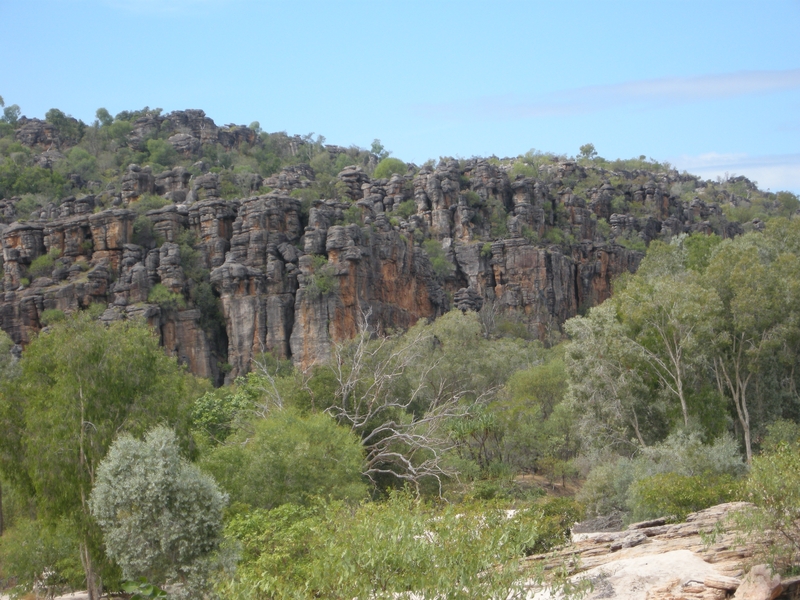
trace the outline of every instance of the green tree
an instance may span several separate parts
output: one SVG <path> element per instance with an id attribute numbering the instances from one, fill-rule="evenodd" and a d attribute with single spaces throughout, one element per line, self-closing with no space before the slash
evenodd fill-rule
<path id="1" fill-rule="evenodd" d="M 16 483 L 18 487 L 22 487 L 23 491 L 27 491 L 27 479 L 23 477 L 21 481 L 12 474 L 15 464 L 21 457 L 19 450 L 21 444 L 19 423 L 20 419 L 20 407 L 15 403 L 8 400 L 13 391 L 14 381 L 19 374 L 19 362 L 11 351 L 14 346 L 13 340 L 4 332 L 0 330 L 0 429 L 5 433 L 0 439 L 0 474 L 10 475 L 11 483 Z M 0 476 L 0 537 L 9 524 L 6 519 L 7 513 L 7 508 L 4 504 L 4 487 L 6 483 Z"/>
<path id="2" fill-rule="evenodd" d="M 216 447 L 201 462 L 204 469 L 211 473 L 224 489 L 230 493 L 232 501 L 244 503 L 254 507 L 270 509 L 285 503 L 306 504 L 315 496 L 344 500 L 359 500 L 364 498 L 366 490 L 361 474 L 363 455 L 358 438 L 324 414 L 301 416 L 288 409 L 274 411 L 265 418 L 253 419 L 227 440 L 226 444 Z"/>
<path id="3" fill-rule="evenodd" d="M 206 584 L 210 556 L 218 547 L 222 525 L 222 511 L 227 501 L 213 479 L 182 458 L 175 433 L 164 427 L 156 427 L 147 432 L 142 442 L 125 433 L 116 439 L 98 468 L 89 503 L 91 512 L 102 530 L 106 551 L 120 566 L 127 580 L 142 577 L 155 584 L 183 583 L 182 596 L 198 597 Z"/>
<path id="4" fill-rule="evenodd" d="M 580 146 L 579 150 L 581 158 L 588 160 L 591 160 L 597 156 L 597 152 L 594 145 L 590 143 Z"/>
<path id="5" fill-rule="evenodd" d="M 56 128 L 63 139 L 67 139 L 74 143 L 79 142 L 83 135 L 86 125 L 81 121 L 77 120 L 58 109 L 52 107 L 45 115 L 45 120 Z"/>
<path id="6" fill-rule="evenodd" d="M 640 275 L 633 277 L 615 299 L 626 328 L 626 335 L 667 394 L 679 400 L 684 426 L 689 426 L 689 389 L 692 379 L 703 366 L 709 362 L 708 345 L 712 337 L 713 318 L 721 311 L 721 304 L 716 293 L 701 286 L 699 280 L 689 272 L 652 278 Z"/>
<path id="7" fill-rule="evenodd" d="M 18 120 L 21 114 L 21 109 L 17 104 L 13 104 L 9 106 L 4 108 L 3 112 L 3 116 L 0 120 L 12 126 L 16 126 Z"/>
<path id="8" fill-rule="evenodd" d="M 379 139 L 375 138 L 373 141 L 370 148 L 371 153 L 377 156 L 381 160 L 386 158 L 392 153 L 389 151 L 387 151 Z"/>
<path id="9" fill-rule="evenodd" d="M 568 398 L 578 416 L 578 427 L 587 450 L 620 452 L 628 454 L 655 441 L 664 430 L 664 408 L 658 397 L 652 393 L 646 373 L 641 367 L 640 355 L 628 338 L 614 302 L 610 300 L 592 309 L 586 317 L 577 317 L 567 321 L 565 328 L 571 339 L 566 347 L 565 360 L 569 377 Z"/>
<path id="10" fill-rule="evenodd" d="M 451 435 L 454 421 L 481 413 L 479 408 L 492 400 L 502 384 L 514 370 L 532 365 L 538 356 L 539 346 L 519 339 L 485 340 L 476 312 L 464 314 L 455 309 L 430 324 L 421 322 L 402 335 L 377 335 L 370 322 L 370 313 L 361 316 L 359 336 L 335 347 L 332 359 L 325 369 L 334 376 L 335 391 L 326 411 L 360 437 L 365 453 L 362 473 L 376 483 L 395 485 L 398 481 L 413 484 L 419 491 L 423 482 L 432 483 L 441 489 L 442 481 L 459 469 L 446 461 L 458 443 Z"/>
<path id="11" fill-rule="evenodd" d="M 407 492 L 392 493 L 387 501 L 366 503 L 355 510 L 337 503 L 315 505 L 304 507 L 288 504 L 269 511 L 258 510 L 234 516 L 226 527 L 226 533 L 243 551 L 235 577 L 221 581 L 217 590 L 222 597 L 236 599 L 298 599 L 327 598 L 341 600 L 356 598 L 388 599 L 406 596 L 426 599 L 525 598 L 527 591 L 526 579 L 533 575 L 519 559 L 527 555 L 545 551 L 565 541 L 570 525 L 581 515 L 574 502 L 559 500 L 523 506 L 506 504 L 434 505 L 417 501 Z"/>
<path id="12" fill-rule="evenodd" d="M 101 107 L 97 109 L 96 114 L 97 119 L 103 127 L 107 127 L 111 126 L 114 120 L 110 114 L 107 109 Z"/>
<path id="13" fill-rule="evenodd" d="M 404 175 L 407 171 L 407 165 L 399 159 L 388 157 L 380 161 L 373 172 L 372 177 L 374 179 L 390 178 L 394 174 Z"/>
<path id="14" fill-rule="evenodd" d="M 775 571 L 797 573 L 800 562 L 800 442 L 781 443 L 771 451 L 754 458 L 751 471 L 746 484 L 746 499 L 753 503 L 756 507 L 739 515 L 738 520 L 748 544 L 756 548 L 760 558 L 766 558 Z M 762 544 L 752 544 L 753 540 L 758 540 Z"/>
<path id="15" fill-rule="evenodd" d="M 163 167 L 169 167 L 175 164 L 178 158 L 177 152 L 169 142 L 159 139 L 149 139 L 146 144 L 147 150 L 149 154 L 149 159 L 154 163 Z"/>
<path id="16" fill-rule="evenodd" d="M 66 518 L 73 522 L 80 535 L 80 553 L 91 598 L 98 599 L 101 583 L 95 564 L 102 561 L 99 533 L 89 513 L 88 499 L 99 465 L 116 435 L 123 431 L 140 436 L 151 424 L 166 423 L 177 428 L 183 440 L 188 440 L 188 412 L 190 400 L 200 394 L 201 386 L 159 347 L 157 339 L 146 325 L 131 321 L 113 323 L 107 326 L 82 313 L 64 322 L 51 326 L 49 332 L 38 337 L 29 345 L 21 362 L 21 375 L 15 388 L 0 398 L 3 413 L 11 417 L 11 429 L 0 440 L 3 453 L 17 458 L 12 464 L 2 463 L 5 474 L 33 491 L 40 518 L 53 522 Z"/>
<path id="17" fill-rule="evenodd" d="M 791 383 L 800 343 L 800 266 L 796 250 L 800 242 L 800 226 L 783 227 L 783 220 L 777 220 L 764 235 L 757 233 L 722 242 L 713 256 L 707 270 L 708 283 L 721 299 L 723 309 L 714 323 L 717 332 L 714 365 L 720 393 L 730 398 L 743 431 L 747 460 L 751 461 L 753 456 L 751 434 L 753 427 L 750 405 L 752 388 L 769 370 L 769 364 L 784 361 L 784 378 Z"/>

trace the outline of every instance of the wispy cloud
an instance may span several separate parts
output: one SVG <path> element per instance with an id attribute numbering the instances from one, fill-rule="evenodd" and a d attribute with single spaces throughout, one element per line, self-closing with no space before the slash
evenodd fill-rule
<path id="1" fill-rule="evenodd" d="M 800 154 L 791 154 L 752 156 L 739 153 L 725 154 L 713 152 L 695 156 L 681 156 L 672 161 L 676 167 L 707 179 L 737 175 L 743 175 L 754 181 L 758 182 L 760 188 L 774 191 L 787 190 L 800 194 Z"/>
<path id="2" fill-rule="evenodd" d="M 528 118 L 585 114 L 622 106 L 662 107 L 701 101 L 791 90 L 800 88 L 800 69 L 747 71 L 691 77 L 681 77 L 634 81 L 612 84 L 581 87 L 550 93 L 539 97 L 527 98 L 516 96 L 494 96 L 466 102 L 417 105 L 417 112 L 429 116 L 479 116 L 493 118 Z"/>

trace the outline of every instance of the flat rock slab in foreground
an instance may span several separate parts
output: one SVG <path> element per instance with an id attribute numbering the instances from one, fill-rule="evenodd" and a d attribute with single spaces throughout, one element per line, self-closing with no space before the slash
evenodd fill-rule
<path id="1" fill-rule="evenodd" d="M 753 549 L 739 545 L 726 517 L 747 505 L 743 503 L 726 503 L 689 515 L 684 523 L 666 524 L 663 519 L 630 525 L 625 531 L 575 534 L 573 543 L 549 554 L 529 557 L 531 561 L 544 562 L 546 570 L 566 564 L 574 574 L 570 581 L 589 580 L 592 584 L 592 591 L 584 597 L 588 600 L 611 598 L 623 600 L 722 600 L 733 595 L 732 587 L 744 577 L 744 561 L 751 557 Z M 545 600 L 563 597 L 545 589 L 528 595 L 533 600 Z"/>

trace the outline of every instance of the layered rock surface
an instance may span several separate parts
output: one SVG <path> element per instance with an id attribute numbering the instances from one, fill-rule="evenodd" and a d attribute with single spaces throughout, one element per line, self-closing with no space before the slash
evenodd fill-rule
<path id="1" fill-rule="evenodd" d="M 747 504 L 738 502 L 719 505 L 689 515 L 684 523 L 669 524 L 663 519 L 633 524 L 623 531 L 573 534 L 573 543 L 549 554 L 529 557 L 530 563 L 543 563 L 546 570 L 565 566 L 572 573 L 571 580 L 575 585 L 583 582 L 588 591 L 584 599 L 616 598 L 623 600 L 722 600 L 733 597 L 754 600 L 774 599 L 784 592 L 786 598 L 798 591 L 798 581 L 794 579 L 774 582 L 771 573 L 764 582 L 763 567 L 757 567 L 745 576 L 755 548 L 743 540 L 734 528 L 730 517 L 736 511 L 745 508 Z M 537 590 L 528 595 L 533 600 L 547 600 L 564 597 L 559 593 L 551 590 Z M 757 595 L 753 590 L 769 587 L 768 596 Z"/>
<path id="2" fill-rule="evenodd" d="M 543 167 L 539 177 L 509 177 L 509 167 L 478 159 L 464 161 L 446 160 L 385 179 L 371 179 L 361 166 L 346 167 L 335 179 L 339 197 L 303 203 L 295 196 L 313 184 L 315 173 L 308 165 L 293 165 L 265 180 L 249 173 L 250 198 L 223 198 L 221 174 L 209 171 L 203 161 L 155 174 L 149 166 L 130 165 L 122 171 L 117 187 L 100 194 L 66 198 L 36 211 L 27 222 L 14 222 L 17 198 L 2 199 L 3 297 L 0 306 L 0 325 L 18 344 L 27 345 L 54 310 L 69 313 L 101 303 L 104 319 L 143 317 L 159 331 L 164 347 L 197 374 L 220 382 L 247 372 L 255 355 L 268 351 L 306 368 L 329 357 L 332 345 L 355 336 L 361 316 L 369 313 L 377 330 L 403 329 L 452 309 L 483 310 L 542 340 L 557 340 L 563 321 L 610 297 L 613 277 L 637 269 L 645 243 L 685 232 L 715 232 L 726 238 L 742 231 L 739 225 L 724 220 L 718 207 L 695 199 L 687 204 L 669 190 L 685 176 L 675 173 L 612 173 L 564 161 Z M 186 158 L 200 158 L 209 143 L 227 149 L 259 144 L 255 131 L 244 126 L 219 127 L 201 111 L 187 110 L 166 115 L 148 114 L 135 121 L 127 143 L 134 149 L 157 133 Z M 42 122 L 26 121 L 17 138 L 31 146 L 58 146 L 55 134 Z M 647 207 L 647 217 L 615 212 L 621 201 Z M 169 203 L 163 208 L 144 212 L 139 203 L 156 195 Z M 577 193 L 573 188 L 589 176 L 602 183 Z M 345 150 L 330 146 L 331 156 Z"/>

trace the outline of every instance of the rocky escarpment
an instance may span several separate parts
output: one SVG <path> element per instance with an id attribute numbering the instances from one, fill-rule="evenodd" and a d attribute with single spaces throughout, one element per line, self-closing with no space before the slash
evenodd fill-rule
<path id="1" fill-rule="evenodd" d="M 3 297 L 0 307 L 0 326 L 21 346 L 58 315 L 99 305 L 103 320 L 142 317 L 159 331 L 164 347 L 198 375 L 220 382 L 247 372 L 255 355 L 268 351 L 306 368 L 327 358 L 334 344 L 353 337 L 364 314 L 379 331 L 409 327 L 420 319 L 434 318 L 453 308 L 486 311 L 487 321 L 504 322 L 543 340 L 556 339 L 565 320 L 609 297 L 614 276 L 636 270 L 646 243 L 684 232 L 715 232 L 726 238 L 741 231 L 739 224 L 726 222 L 717 206 L 695 198 L 688 202 L 672 192 L 685 176 L 674 172 L 611 172 L 562 161 L 542 166 L 535 177 L 513 176 L 509 165 L 487 160 L 448 161 L 373 180 L 361 166 L 346 167 L 335 179 L 330 198 L 308 198 L 316 172 L 306 164 L 294 164 L 266 179 L 252 173 L 236 174 L 243 198 L 222 193 L 229 181 L 202 161 L 209 143 L 225 149 L 259 144 L 259 139 L 250 127 L 218 127 L 200 111 L 182 111 L 165 116 L 146 115 L 134 121 L 128 143 L 135 149 L 156 133 L 195 164 L 154 173 L 150 166 L 129 165 L 105 191 L 66 198 L 35 210 L 26 222 L 15 222 L 17 198 L 2 199 Z M 40 122 L 28 121 L 16 135 L 27 143 L 57 145 L 57 135 Z M 166 206 L 148 211 L 143 207 L 155 197 Z M 330 148 L 331 156 L 343 155 L 344 149 Z"/>

